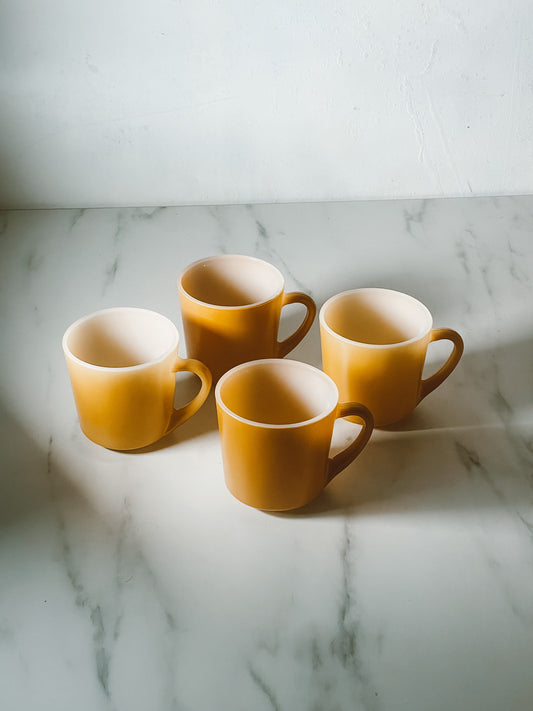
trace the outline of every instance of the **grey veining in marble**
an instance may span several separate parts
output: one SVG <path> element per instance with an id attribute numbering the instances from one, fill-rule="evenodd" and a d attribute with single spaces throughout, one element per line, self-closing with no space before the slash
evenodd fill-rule
<path id="1" fill-rule="evenodd" d="M 533 693 L 533 271 L 533 197 L 316 204 L 0 212 L 1 436 L 0 513 L 0 709 L 239 711 L 443 711 L 468 709 L 528 711 Z M 113 305 L 144 306 L 163 313 L 181 327 L 176 288 L 177 275 L 189 262 L 220 251 L 253 254 L 274 263 L 285 276 L 287 288 L 308 291 L 320 306 L 332 293 L 358 286 L 384 286 L 409 292 L 430 307 L 436 325 L 459 329 L 467 346 L 458 370 L 403 423 L 375 433 L 364 453 L 307 508 L 280 516 L 254 511 L 233 500 L 224 485 L 213 396 L 192 419 L 157 445 L 135 453 L 110 452 L 86 440 L 79 428 L 60 344 L 65 327 L 85 313 Z M 290 356 L 320 366 L 318 323 Z M 428 355 L 428 372 L 447 355 L 446 345 L 433 344 Z M 354 433 L 348 423 L 337 424 L 333 446 L 340 447 Z M 297 324 L 303 310 L 288 308 L 281 327 L 286 332 Z"/>

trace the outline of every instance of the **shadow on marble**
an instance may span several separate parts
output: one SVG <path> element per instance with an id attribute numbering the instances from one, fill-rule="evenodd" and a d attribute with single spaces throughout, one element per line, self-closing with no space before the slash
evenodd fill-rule
<path id="1" fill-rule="evenodd" d="M 3 529 L 45 514 L 58 516 L 58 508 L 80 511 L 89 509 L 91 506 L 86 496 L 66 474 L 53 455 L 54 442 L 50 436 L 47 449 L 41 448 L 4 406 L 0 403 L 2 474 L 0 478 L 0 536 Z"/>
<path id="2" fill-rule="evenodd" d="M 529 418 L 533 409 L 533 335 L 529 335 L 520 340 L 496 345 L 490 349 L 470 350 L 466 347 L 462 358 L 456 369 L 443 384 L 426 398 L 410 416 L 401 422 L 382 429 L 391 432 L 405 432 L 441 428 L 457 428 L 518 422 L 524 417 Z"/>
<path id="3" fill-rule="evenodd" d="M 525 335 L 522 339 L 502 344 L 498 344 L 491 348 L 472 352 L 466 352 L 464 358 L 464 367 L 467 377 L 475 378 L 475 383 L 481 389 L 489 380 L 491 389 L 491 403 L 495 410 L 504 421 L 520 416 L 521 412 L 530 408 L 533 404 L 533 333 Z"/>
<path id="4" fill-rule="evenodd" d="M 528 426 L 519 427 L 491 426 L 482 425 L 455 429 L 423 430 L 390 433 L 377 431 L 367 447 L 355 462 L 337 476 L 317 499 L 299 510 L 274 515 L 298 518 L 353 515 L 357 516 L 426 514 L 431 515 L 449 512 L 467 515 L 484 510 L 498 509 L 514 513 L 522 507 L 530 507 L 533 502 L 533 488 L 530 475 L 533 464 L 533 444 Z"/>

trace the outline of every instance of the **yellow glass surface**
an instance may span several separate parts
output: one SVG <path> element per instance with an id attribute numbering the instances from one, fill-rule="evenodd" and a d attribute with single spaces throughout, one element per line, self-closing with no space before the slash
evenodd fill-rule
<path id="1" fill-rule="evenodd" d="M 275 267 L 261 260 L 243 255 L 217 255 L 191 264 L 183 271 L 178 281 L 178 292 L 187 352 L 190 357 L 201 360 L 209 367 L 215 382 L 232 367 L 251 360 L 285 356 L 300 342 L 312 325 L 316 312 L 316 307 L 310 296 L 300 292 L 285 293 L 283 277 Z M 303 321 L 296 331 L 282 342 L 278 342 L 278 333 L 282 307 L 288 304 L 298 302 L 306 306 L 306 314 Z"/>
<path id="2" fill-rule="evenodd" d="M 301 507 L 316 497 L 334 476 L 344 469 L 364 448 L 372 431 L 372 417 L 367 409 L 356 403 L 339 404 L 337 390 L 333 382 L 318 369 L 300 362 L 267 359 L 244 364 L 226 373 L 218 383 L 216 391 L 217 408 L 225 481 L 230 492 L 243 503 L 264 510 L 282 511 Z M 357 416 L 363 427 L 356 440 L 332 459 L 329 455 L 335 419 L 348 415 Z"/>
<path id="3" fill-rule="evenodd" d="M 118 308 L 100 311 L 83 318 L 68 328 L 62 342 L 81 428 L 85 435 L 94 442 L 111 449 L 124 450 L 140 448 L 158 440 L 194 414 L 207 398 L 211 385 L 211 376 L 206 366 L 196 360 L 178 358 L 178 335 L 172 323 L 160 315 L 143 309 Z M 194 372 L 201 380 L 201 389 L 189 404 L 175 410 L 173 405 L 177 371 L 188 370 Z"/>
<path id="4" fill-rule="evenodd" d="M 360 401 L 372 412 L 376 426 L 385 426 L 403 419 L 416 407 L 421 400 L 445 380 L 458 363 L 463 351 L 463 341 L 458 333 L 450 329 L 432 329 L 432 318 L 426 307 L 408 295 L 384 289 L 358 289 L 337 295 L 325 303 L 320 312 L 320 328 L 323 370 L 336 382 L 341 399 Z M 446 363 L 432 376 L 424 380 L 422 374 L 429 342 L 442 339 L 452 340 L 454 348 Z"/>

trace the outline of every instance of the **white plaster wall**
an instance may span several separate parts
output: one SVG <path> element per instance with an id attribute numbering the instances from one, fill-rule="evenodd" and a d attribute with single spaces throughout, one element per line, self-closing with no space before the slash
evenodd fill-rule
<path id="1" fill-rule="evenodd" d="M 0 205 L 5 206 L 76 206 L 315 200 L 533 192 L 533 5 L 529 0 L 263 0 L 0 0 L 1 121 Z"/>

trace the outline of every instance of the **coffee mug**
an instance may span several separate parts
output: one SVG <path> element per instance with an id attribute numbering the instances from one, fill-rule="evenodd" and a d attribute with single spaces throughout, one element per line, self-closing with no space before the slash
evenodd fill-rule
<path id="1" fill-rule="evenodd" d="M 195 360 L 179 358 L 177 354 L 179 336 L 174 324 L 161 314 L 141 308 L 119 307 L 102 310 L 80 318 L 66 330 L 62 342 L 82 431 L 91 440 L 107 448 L 119 450 L 135 449 L 151 444 L 170 432 L 194 414 L 207 398 L 211 385 L 211 376 L 206 366 Z M 176 379 L 175 374 L 179 371 L 192 371 L 201 379 L 201 389 L 191 402 L 177 410 L 173 407 Z"/>
<path id="2" fill-rule="evenodd" d="M 221 443 L 224 474 L 227 488 L 239 501 L 258 509 L 276 511 L 289 510 L 303 506 L 316 497 L 328 483 L 360 453 L 370 437 L 373 427 L 373 418 L 367 408 L 357 403 L 339 403 L 338 391 L 333 381 L 317 368 L 295 360 L 263 359 L 236 366 L 220 378 L 215 390 L 215 395 Z M 329 456 L 335 419 L 352 415 L 362 420 L 362 428 L 355 440 L 333 458 Z"/>
<path id="3" fill-rule="evenodd" d="M 234 366 L 251 360 L 275 357 L 282 358 L 295 348 L 309 330 L 316 314 L 316 306 L 311 297 L 304 293 L 294 292 L 285 293 L 283 276 L 274 266 L 262 260 L 249 256 L 224 254 L 199 260 L 188 266 L 181 274 L 178 280 L 178 290 L 188 357 L 198 358 L 208 366 L 216 383 L 220 376 Z M 307 310 L 304 320 L 293 334 L 281 342 L 277 341 L 281 310 L 284 306 L 295 302 L 302 303 Z"/>
<path id="4" fill-rule="evenodd" d="M 462 338 L 456 331 L 446 328 L 432 329 L 432 315 L 421 302 L 404 293 L 380 288 L 361 288 L 340 293 L 330 298 L 322 307 L 319 314 L 323 368 L 337 384 L 341 398 L 361 402 L 373 413 L 375 426 L 385 426 L 403 419 L 431 392 L 447 378 L 460 360 L 464 347 Z M 442 367 L 428 379 L 421 378 L 429 342 L 448 339 L 453 343 L 452 353 Z"/>

